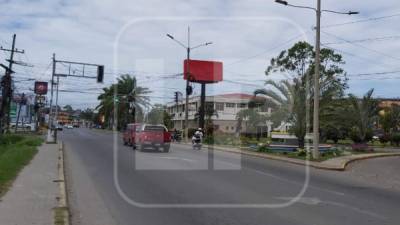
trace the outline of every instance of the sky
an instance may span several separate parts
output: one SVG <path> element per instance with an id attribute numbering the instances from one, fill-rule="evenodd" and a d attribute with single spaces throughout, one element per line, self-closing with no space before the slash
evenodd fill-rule
<path id="1" fill-rule="evenodd" d="M 137 77 L 139 86 L 147 87 L 153 92 L 149 95 L 153 104 L 171 102 L 175 91 L 184 91 L 185 83 L 182 78 L 183 62 L 186 56 L 185 49 L 167 37 L 167 33 L 172 35 L 178 40 L 187 45 L 187 32 L 190 25 L 190 46 L 210 42 L 214 44 L 195 49 L 191 53 L 191 59 L 222 61 L 224 65 L 224 82 L 207 86 L 207 95 L 238 92 L 251 93 L 258 88 L 265 88 L 264 83 L 266 79 L 285 79 L 281 74 L 273 74 L 266 78 L 265 70 L 268 66 L 271 58 L 276 56 L 283 50 L 302 40 L 315 44 L 315 15 L 314 11 L 287 7 L 277 4 L 272 0 L 96 0 L 0 0 L 0 45 L 10 49 L 12 35 L 17 33 L 16 48 L 25 50 L 25 54 L 16 54 L 15 59 L 29 64 L 34 67 L 14 66 L 17 93 L 31 92 L 34 80 L 47 81 L 51 80 L 51 57 L 54 52 L 57 60 L 84 62 L 105 65 L 105 83 L 98 84 L 92 79 L 65 77 L 60 78 L 59 105 L 71 104 L 75 108 L 95 107 L 98 103 L 97 96 L 105 86 L 109 86 L 121 74 L 129 74 Z M 360 11 L 359 15 L 343 15 L 324 13 L 321 20 L 322 26 L 321 43 L 342 54 L 346 63 L 342 66 L 349 75 L 349 88 L 346 92 L 361 96 L 373 87 L 376 97 L 395 98 L 400 97 L 398 90 L 400 82 L 400 35 L 399 31 L 400 13 L 400 4 L 399 0 L 374 1 L 322 0 L 322 9 L 341 11 Z M 290 0 L 292 4 L 315 7 L 317 0 Z M 9 56 L 7 52 L 0 52 L 0 62 L 4 63 Z M 57 64 L 57 71 L 62 72 L 69 68 L 65 64 Z M 86 67 L 85 72 L 89 76 L 94 74 L 94 68 Z M 201 86 L 194 84 L 194 94 L 199 94 Z M 74 67 L 78 71 L 83 68 Z"/>

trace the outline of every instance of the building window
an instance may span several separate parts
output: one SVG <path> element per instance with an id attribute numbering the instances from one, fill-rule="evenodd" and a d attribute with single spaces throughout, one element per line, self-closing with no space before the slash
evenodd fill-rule
<path id="1" fill-rule="evenodd" d="M 236 107 L 241 108 L 246 108 L 247 104 L 245 103 L 240 103 L 236 105 L 238 106 Z"/>
<path id="2" fill-rule="evenodd" d="M 224 103 L 218 103 L 217 101 L 216 106 L 216 110 L 219 111 L 224 111 Z"/>
<path id="3" fill-rule="evenodd" d="M 226 103 L 226 107 L 229 108 L 235 108 L 235 103 Z"/>

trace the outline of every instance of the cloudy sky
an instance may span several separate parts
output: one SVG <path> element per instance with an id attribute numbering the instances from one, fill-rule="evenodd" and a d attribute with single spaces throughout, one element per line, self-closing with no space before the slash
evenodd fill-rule
<path id="1" fill-rule="evenodd" d="M 177 39 L 187 43 L 187 26 L 191 27 L 191 46 L 211 41 L 212 45 L 192 50 L 192 59 L 216 60 L 224 62 L 224 82 L 208 86 L 208 94 L 239 92 L 251 93 L 254 89 L 263 87 L 264 73 L 270 59 L 296 42 L 302 39 L 314 44 L 314 33 L 312 29 L 315 23 L 315 15 L 313 11 L 291 8 L 276 4 L 273 0 L 97 0 L 0 0 L 0 45 L 6 48 L 10 47 L 12 34 L 17 33 L 17 48 L 25 50 L 26 54 L 17 54 L 16 59 L 30 64 L 35 67 L 14 66 L 17 92 L 28 92 L 33 86 L 33 81 L 25 81 L 30 78 L 47 81 L 50 79 L 52 53 L 56 53 L 56 59 L 101 64 L 106 66 L 106 79 L 103 86 L 90 79 L 60 78 L 60 105 L 70 104 L 79 108 L 94 107 L 97 103 L 96 98 L 102 87 L 109 85 L 119 74 L 128 73 L 137 77 L 140 86 L 151 88 L 152 103 L 172 101 L 173 91 L 183 91 L 184 83 L 181 76 L 175 75 L 182 73 L 182 61 L 186 56 L 185 49 L 166 37 L 167 32 Z M 322 43 L 336 50 L 343 55 L 346 62 L 344 67 L 349 76 L 349 92 L 361 95 L 371 88 L 375 88 L 375 95 L 381 97 L 400 97 L 398 90 L 400 82 L 400 2 L 396 0 L 377 1 L 373 0 L 356 1 L 340 0 L 323 0 L 323 8 L 338 11 L 360 10 L 360 15 L 353 16 L 332 14 L 324 14 L 322 18 Z M 290 0 L 292 4 L 312 6 L 316 5 L 316 0 Z M 1 63 L 8 57 L 8 53 L 0 52 Z M 271 79 L 282 79 L 281 74 L 271 75 Z M 58 65 L 57 70 L 65 70 L 67 65 Z M 195 94 L 199 94 L 199 86 L 195 84 Z M 86 67 L 89 76 L 94 71 Z"/>

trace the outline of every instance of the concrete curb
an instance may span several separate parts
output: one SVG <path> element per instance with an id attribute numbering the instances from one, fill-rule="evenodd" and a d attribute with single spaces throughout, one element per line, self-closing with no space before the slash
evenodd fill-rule
<path id="1" fill-rule="evenodd" d="M 338 171 L 345 171 L 347 166 L 351 163 L 356 161 L 369 159 L 374 158 L 387 157 L 400 156 L 400 153 L 372 153 L 366 154 L 354 155 L 354 157 L 344 158 L 345 156 L 342 158 L 335 158 L 340 160 L 336 163 L 330 163 L 332 162 L 327 163 L 329 160 L 321 162 L 307 161 L 303 160 L 284 157 L 269 155 L 264 153 L 254 152 L 246 150 L 240 149 L 235 148 L 229 149 L 223 147 L 215 146 L 204 145 L 204 147 L 211 147 L 215 150 L 232 153 L 239 154 L 268 159 L 285 162 L 294 164 L 298 165 L 307 166 L 307 163 L 311 167 L 318 169 Z M 173 143 L 178 144 L 191 146 L 191 144 L 183 143 Z"/>
<path id="2" fill-rule="evenodd" d="M 61 210 L 63 223 L 65 225 L 70 225 L 70 217 L 66 187 L 65 172 L 64 151 L 64 144 L 62 141 L 59 145 L 58 169 L 59 179 L 59 183 L 58 181 L 59 187 L 59 193 L 60 195 L 58 199 L 58 204 L 57 208 Z"/>

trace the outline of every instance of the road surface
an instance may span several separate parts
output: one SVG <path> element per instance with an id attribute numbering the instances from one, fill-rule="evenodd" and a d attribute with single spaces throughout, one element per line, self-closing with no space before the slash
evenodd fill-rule
<path id="1" fill-rule="evenodd" d="M 398 175 L 400 158 L 392 158 L 387 161 L 394 165 L 390 168 L 398 174 L 394 175 L 387 171 L 382 178 L 378 171 L 388 164 L 384 159 L 373 161 L 371 169 L 368 162 L 356 163 L 348 172 L 339 172 L 310 169 L 309 183 L 304 186 L 307 180 L 306 167 L 276 161 L 229 153 L 207 150 L 195 151 L 184 145 L 172 145 L 170 153 L 160 153 L 153 151 L 139 152 L 123 145 L 120 139 L 114 144 L 112 132 L 83 128 L 60 131 L 60 138 L 65 142 L 67 175 L 73 224 L 94 225 L 100 224 L 181 225 L 235 224 L 250 225 L 270 224 L 277 225 L 318 225 L 391 224 L 396 225 L 400 224 L 400 189 L 398 183 L 400 179 Z M 373 171 L 375 179 L 364 175 Z M 298 199 L 295 203 L 289 204 L 297 195 Z M 394 180 L 383 184 L 379 181 Z M 299 197 L 304 187 L 305 193 Z"/>

